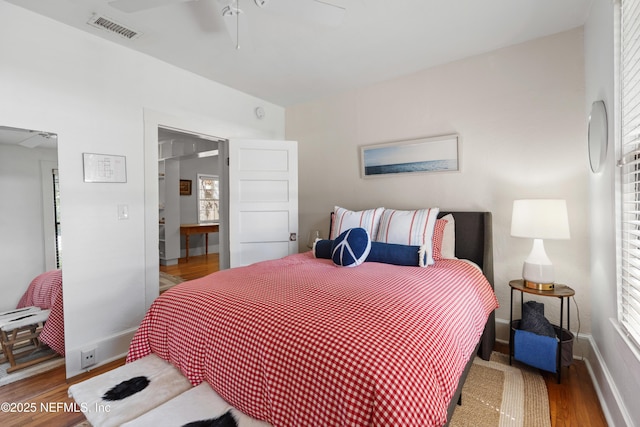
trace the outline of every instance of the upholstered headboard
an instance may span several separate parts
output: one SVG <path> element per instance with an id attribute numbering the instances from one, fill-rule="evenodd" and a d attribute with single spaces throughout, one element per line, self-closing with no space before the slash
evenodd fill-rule
<path id="1" fill-rule="evenodd" d="M 450 213 L 454 216 L 456 236 L 455 238 L 456 248 L 455 252 L 456 257 L 473 261 L 480 266 L 492 287 L 494 286 L 493 254 L 492 227 L 492 216 L 490 212 L 458 212 L 444 211 L 439 213 L 439 217 Z M 492 351 L 495 343 L 495 310 L 490 315 L 479 345 L 478 353 L 484 360 L 489 360 Z"/>
<path id="2" fill-rule="evenodd" d="M 470 260 L 477 264 L 483 271 L 489 282 L 494 286 L 493 257 L 492 226 L 492 216 L 491 212 L 467 212 L 441 211 L 437 217 L 442 217 L 448 214 L 452 214 L 455 221 L 455 239 L 456 246 L 455 253 L 457 258 L 466 259 Z"/>

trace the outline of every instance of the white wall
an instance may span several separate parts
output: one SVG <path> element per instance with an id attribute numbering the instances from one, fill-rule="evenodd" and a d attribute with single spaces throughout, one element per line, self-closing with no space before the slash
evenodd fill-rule
<path id="1" fill-rule="evenodd" d="M 585 27 L 585 66 L 586 96 L 584 110 L 588 116 L 593 101 L 604 100 L 607 109 L 609 125 L 609 145 L 604 170 L 597 174 L 589 174 L 590 251 L 593 352 L 589 354 L 589 363 L 610 424 L 617 426 L 629 426 L 640 425 L 640 408 L 637 404 L 637 398 L 640 394 L 640 360 L 632 352 L 617 328 L 617 294 L 616 229 L 618 216 L 615 209 L 616 195 L 615 191 L 617 172 L 615 164 L 617 156 L 615 142 L 619 137 L 620 118 L 615 89 L 615 28 L 617 4 L 609 0 L 595 0 Z"/>
<path id="2" fill-rule="evenodd" d="M 65 259 L 63 273 L 65 306 L 67 375 L 72 376 L 80 372 L 80 350 L 96 346 L 98 363 L 120 356 L 127 349 L 130 338 L 145 312 L 149 292 L 145 284 L 146 277 L 157 273 L 157 133 L 155 147 L 144 141 L 149 116 L 187 118 L 206 125 L 218 137 L 256 137 L 280 139 L 284 136 L 284 109 L 207 80 L 141 54 L 0 1 L 0 39 L 11 43 L 0 43 L 0 117 L 4 126 L 46 130 L 58 134 L 61 196 L 64 204 L 63 222 Z M 127 182 L 122 184 L 99 184 L 83 182 L 82 152 L 122 155 L 126 157 Z M 128 204 L 129 220 L 117 220 L 118 204 Z M 261 121 L 255 118 L 254 109 L 258 104 L 266 110 L 266 118 Z"/>
<path id="3" fill-rule="evenodd" d="M 14 308 L 34 277 L 46 271 L 43 214 L 43 191 L 53 192 L 53 188 L 43 188 L 41 163 L 45 162 L 52 165 L 57 163 L 57 153 L 55 149 L 27 148 L 21 146 L 0 144 L 0 237 L 0 257 L 2 268 L 0 268 L 0 312 Z M 45 207 L 52 210 L 52 206 Z"/>
<path id="4" fill-rule="evenodd" d="M 286 109 L 286 138 L 299 141 L 300 235 L 305 237 L 309 230 L 318 228 L 327 233 L 329 214 L 335 204 L 356 210 L 379 206 L 394 208 L 413 208 L 433 206 L 456 210 L 484 210 L 493 212 L 494 228 L 495 288 L 501 305 L 497 312 L 499 338 L 508 340 L 506 325 L 509 318 L 509 280 L 521 277 L 522 263 L 533 245 L 530 240 L 510 237 L 512 200 L 520 198 L 567 198 L 571 230 L 571 240 L 545 242 L 546 249 L 556 268 L 556 281 L 573 286 L 580 309 L 581 333 L 590 333 L 591 313 L 588 223 L 588 164 L 586 160 L 586 127 L 582 28 L 429 69 L 405 77 Z M 361 179 L 359 172 L 359 145 L 446 134 L 456 133 L 460 136 L 462 172 L 458 173 L 440 173 Z M 558 322 L 558 302 L 545 299 L 546 313 L 552 321 Z M 572 329 L 577 329 L 577 310 L 572 306 Z"/>

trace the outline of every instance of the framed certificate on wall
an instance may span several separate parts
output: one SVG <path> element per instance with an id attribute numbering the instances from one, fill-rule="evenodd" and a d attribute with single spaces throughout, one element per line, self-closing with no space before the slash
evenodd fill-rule
<path id="1" fill-rule="evenodd" d="M 83 159 L 84 181 L 95 183 L 127 183 L 126 168 L 126 157 L 117 155 L 109 155 L 90 153 L 83 153 Z"/>

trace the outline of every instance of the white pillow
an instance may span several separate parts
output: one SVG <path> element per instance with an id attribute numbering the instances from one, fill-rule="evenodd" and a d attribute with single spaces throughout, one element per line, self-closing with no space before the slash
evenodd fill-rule
<path id="1" fill-rule="evenodd" d="M 384 207 L 361 211 L 351 211 L 335 205 L 334 211 L 334 215 L 332 223 L 332 229 L 329 238 L 331 240 L 335 240 L 340 234 L 349 229 L 354 228 L 363 228 L 368 232 L 369 236 L 376 236 L 379 225 L 380 219 L 384 210 Z"/>
<path id="2" fill-rule="evenodd" d="M 443 259 L 455 259 L 455 220 L 452 214 L 448 214 L 440 218 L 447 220 L 443 235 L 443 239 L 441 249 L 441 254 Z"/>
<path id="3" fill-rule="evenodd" d="M 440 208 L 427 208 L 429 209 L 411 210 L 405 211 L 401 210 L 385 209 L 382 215 L 378 232 L 374 241 L 380 242 L 423 247 L 427 255 L 427 265 L 434 265 L 433 252 L 433 232 L 438 213 Z"/>

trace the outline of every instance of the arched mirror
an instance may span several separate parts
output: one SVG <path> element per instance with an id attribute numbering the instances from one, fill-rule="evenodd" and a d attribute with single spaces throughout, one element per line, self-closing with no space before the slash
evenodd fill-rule
<path id="1" fill-rule="evenodd" d="M 589 157 L 591 169 L 594 173 L 600 172 L 605 162 L 608 146 L 608 131 L 606 107 L 603 101 L 595 101 L 592 106 L 591 112 L 589 117 L 588 138 L 588 143 Z"/>

